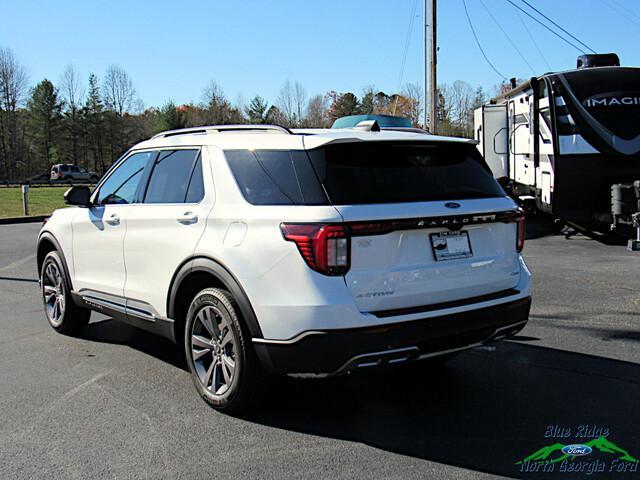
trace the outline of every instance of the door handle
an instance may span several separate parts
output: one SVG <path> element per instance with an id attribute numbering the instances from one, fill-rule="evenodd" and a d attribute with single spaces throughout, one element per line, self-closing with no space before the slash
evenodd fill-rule
<path id="1" fill-rule="evenodd" d="M 106 220 L 106 224 L 107 223 L 110 225 L 116 226 L 120 224 L 120 219 L 118 215 L 114 213 Z"/>
<path id="2" fill-rule="evenodd" d="M 197 223 L 198 219 L 198 215 L 190 211 L 183 213 L 178 219 L 177 219 L 179 223 L 186 225 Z"/>

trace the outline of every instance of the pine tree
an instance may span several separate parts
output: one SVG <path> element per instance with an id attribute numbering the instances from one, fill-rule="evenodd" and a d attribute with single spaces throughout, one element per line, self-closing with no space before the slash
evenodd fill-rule
<path id="1" fill-rule="evenodd" d="M 329 111 L 329 115 L 332 120 L 345 116 L 356 114 L 359 112 L 359 102 L 357 96 L 350 92 L 347 92 L 338 96 L 331 106 Z"/>
<path id="2" fill-rule="evenodd" d="M 89 74 L 89 87 L 85 105 L 83 109 L 83 114 L 85 125 L 85 129 L 88 146 L 93 158 L 93 169 L 104 174 L 105 168 L 103 147 L 104 143 L 104 108 L 96 74 Z"/>
<path id="3" fill-rule="evenodd" d="M 45 79 L 33 88 L 28 104 L 29 121 L 34 142 L 34 149 L 36 156 L 36 165 L 48 168 L 52 164 L 58 161 L 59 146 L 55 140 L 57 136 L 56 134 L 60 126 L 61 119 L 62 103 L 58 96 L 58 90 L 49 80 Z"/>
<path id="4" fill-rule="evenodd" d="M 250 123 L 257 124 L 261 124 L 265 123 L 268 106 L 267 102 L 263 98 L 258 95 L 256 95 L 245 108 L 244 110 L 249 119 Z"/>
<path id="5" fill-rule="evenodd" d="M 178 109 L 173 101 L 169 101 L 162 107 L 158 113 L 158 119 L 156 129 L 157 132 L 182 128 L 186 127 L 186 119 L 184 113 Z"/>

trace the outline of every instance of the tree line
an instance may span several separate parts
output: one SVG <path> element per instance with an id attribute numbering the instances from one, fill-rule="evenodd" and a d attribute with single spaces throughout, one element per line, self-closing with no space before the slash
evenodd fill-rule
<path id="1" fill-rule="evenodd" d="M 388 94 L 368 85 L 359 96 L 351 92 L 331 92 L 309 96 L 301 82 L 286 81 L 273 103 L 257 95 L 241 106 L 228 101 L 221 87 L 212 80 L 204 90 L 201 101 L 180 105 L 170 101 L 159 107 L 144 107 L 128 73 L 118 65 L 109 66 L 101 78 L 92 73 L 84 83 L 74 66 L 68 64 L 57 84 L 46 78 L 31 87 L 27 69 L 8 48 L 0 48 L 0 181 L 22 181 L 36 175 L 48 173 L 51 165 L 58 163 L 78 164 L 101 174 L 132 145 L 163 130 L 217 124 L 276 124 L 294 128 L 327 128 L 339 117 L 355 114 L 386 114 L 408 117 L 415 127 L 423 127 L 422 88 L 416 84 L 407 84 L 400 93 Z M 465 82 L 458 81 L 439 87 L 438 134 L 458 136 L 473 136 L 473 110 L 486 101 L 486 96 L 482 88 L 473 88 Z"/>

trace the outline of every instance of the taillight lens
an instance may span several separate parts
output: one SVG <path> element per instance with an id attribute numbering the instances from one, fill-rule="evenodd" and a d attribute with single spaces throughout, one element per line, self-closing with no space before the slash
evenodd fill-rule
<path id="1" fill-rule="evenodd" d="M 522 252 L 525 243 L 526 233 L 526 217 L 524 213 L 520 213 L 522 214 L 516 219 L 517 227 L 517 239 L 516 248 L 518 252 Z"/>
<path id="2" fill-rule="evenodd" d="M 344 275 L 350 268 L 350 236 L 346 226 L 340 225 L 308 224 L 302 224 L 282 223 L 281 230 L 285 239 L 296 244 L 304 260 L 313 270 L 326 275 Z"/>

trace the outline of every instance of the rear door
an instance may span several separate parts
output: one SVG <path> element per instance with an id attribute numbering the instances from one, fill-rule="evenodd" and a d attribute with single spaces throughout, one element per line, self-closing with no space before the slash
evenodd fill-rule
<path id="1" fill-rule="evenodd" d="M 192 255 L 205 227 L 207 216 L 213 205 L 214 193 L 209 166 L 202 158 L 206 150 L 201 151 L 199 146 L 161 150 L 154 162 L 145 191 L 141 195 L 141 202 L 131 209 L 127 218 L 127 230 L 124 242 L 124 258 L 127 272 L 124 290 L 129 308 L 144 310 L 143 313 L 165 315 L 167 291 L 174 273 L 181 264 Z"/>
<path id="2" fill-rule="evenodd" d="M 520 271 L 516 243 L 517 224 L 500 221 L 502 212 L 512 212 L 517 208 L 497 184 L 473 145 L 457 143 L 362 142 L 350 144 L 332 145 L 310 152 L 313 163 L 331 201 L 345 220 L 352 225 L 351 267 L 344 279 L 359 309 L 366 312 L 416 307 L 472 298 L 505 291 L 517 285 Z"/>

